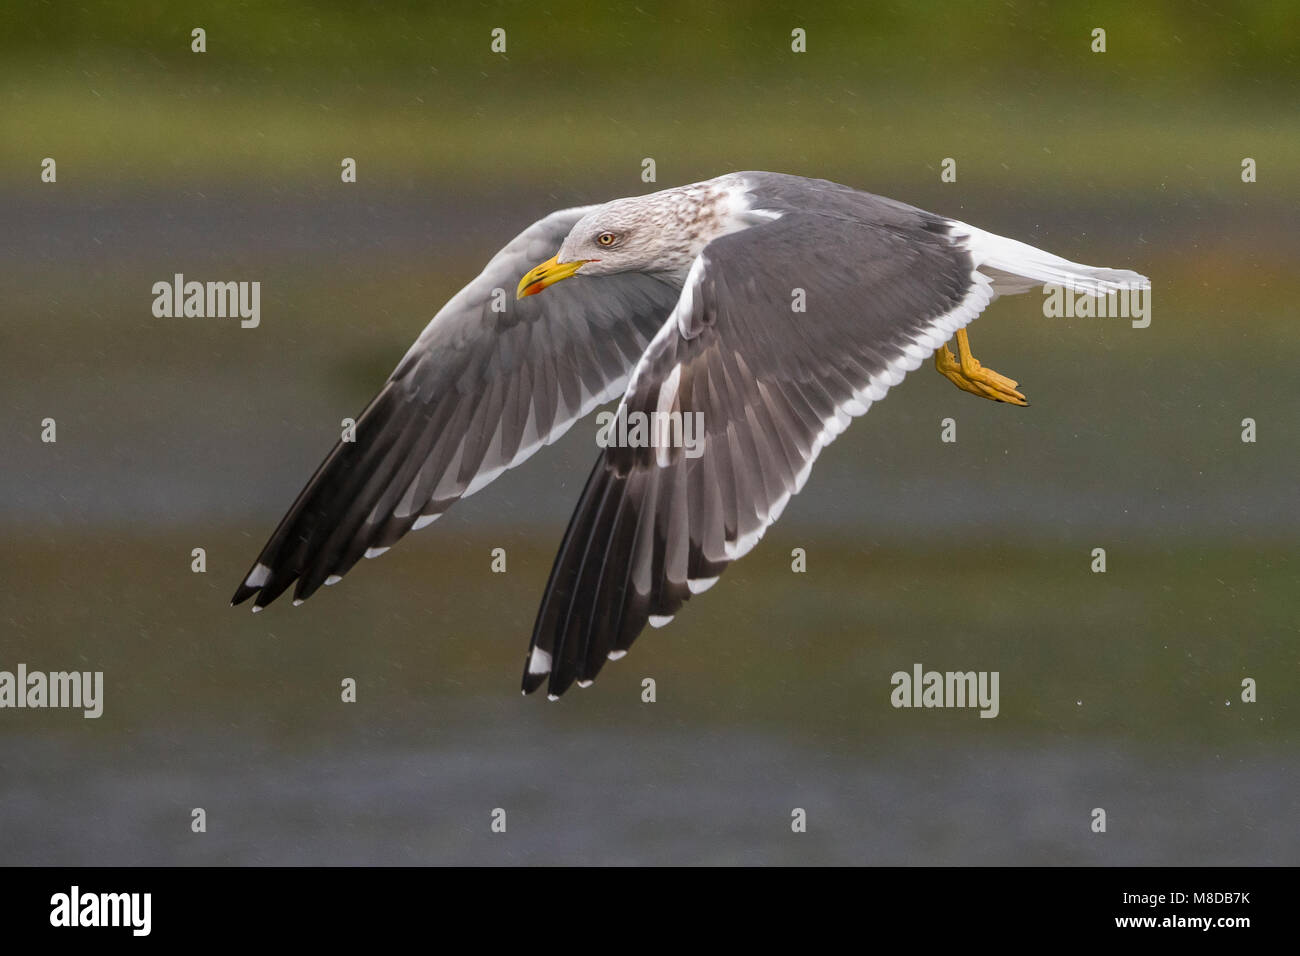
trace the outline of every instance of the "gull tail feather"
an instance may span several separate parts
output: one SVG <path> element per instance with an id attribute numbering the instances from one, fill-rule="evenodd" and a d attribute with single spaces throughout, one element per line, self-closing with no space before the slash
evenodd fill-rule
<path id="1" fill-rule="evenodd" d="M 994 291 L 1000 294 L 1013 294 L 1027 291 L 1039 285 L 1055 285 L 1074 291 L 1096 296 L 1125 291 L 1150 289 L 1148 278 L 1131 270 L 1089 266 L 1071 261 L 1018 241 L 987 232 L 954 220 L 952 237 L 967 249 L 979 270 L 992 278 Z"/>

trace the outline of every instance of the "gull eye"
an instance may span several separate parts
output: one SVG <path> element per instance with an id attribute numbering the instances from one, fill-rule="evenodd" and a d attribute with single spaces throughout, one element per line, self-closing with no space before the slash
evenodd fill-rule
<path id="1" fill-rule="evenodd" d="M 603 232 L 597 236 L 597 241 L 600 245 L 608 247 L 612 245 L 616 240 L 616 236 L 611 232 Z"/>

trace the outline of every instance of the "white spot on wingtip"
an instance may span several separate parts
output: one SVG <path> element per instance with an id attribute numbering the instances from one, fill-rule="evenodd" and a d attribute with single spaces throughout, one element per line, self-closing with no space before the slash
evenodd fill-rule
<path id="1" fill-rule="evenodd" d="M 578 680 L 576 683 L 579 688 L 587 688 L 593 685 L 593 680 Z"/>
<path id="2" fill-rule="evenodd" d="M 271 569 L 264 564 L 258 563 L 253 570 L 248 576 L 244 582 L 246 587 L 255 588 L 259 588 L 266 584 L 270 577 Z"/>
<path id="3" fill-rule="evenodd" d="M 607 653 L 607 659 L 611 661 L 616 661 L 626 656 L 627 652 L 626 650 L 613 650 Z"/>
<path id="4" fill-rule="evenodd" d="M 666 625 L 672 621 L 674 616 L 672 615 L 663 616 L 659 615 L 650 615 L 648 621 L 651 626 L 656 628 L 660 628 Z"/>
<path id="5" fill-rule="evenodd" d="M 559 701 L 559 695 L 549 694 L 548 693 L 547 698 L 548 701 Z"/>
<path id="6" fill-rule="evenodd" d="M 391 549 L 388 547 L 373 547 L 367 549 L 364 554 L 367 559 L 378 557 Z"/>
<path id="7" fill-rule="evenodd" d="M 412 526 L 412 530 L 420 530 L 432 523 L 441 515 L 433 514 L 431 515 L 422 515 L 416 520 Z"/>
<path id="8" fill-rule="evenodd" d="M 304 599 L 294 599 L 292 603 L 294 607 L 300 606 L 304 603 Z"/>
<path id="9" fill-rule="evenodd" d="M 688 580 L 688 588 L 692 594 L 699 594 L 705 592 L 714 585 L 718 580 L 718 576 L 705 579 L 692 579 Z"/>
<path id="10" fill-rule="evenodd" d="M 551 669 L 552 658 L 551 654 L 538 647 L 534 647 L 531 654 L 528 665 L 528 674 L 542 674 L 549 673 Z"/>
<path id="11" fill-rule="evenodd" d="M 333 586 L 343 579 L 340 575 L 329 575 L 326 579 L 324 583 L 327 586 Z"/>
<path id="12" fill-rule="evenodd" d="M 252 613 L 259 613 L 263 610 L 263 606 L 258 605 L 254 604 L 252 608 Z"/>

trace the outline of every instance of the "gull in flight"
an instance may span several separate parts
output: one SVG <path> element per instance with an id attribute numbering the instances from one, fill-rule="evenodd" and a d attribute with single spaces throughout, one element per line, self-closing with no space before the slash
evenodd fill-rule
<path id="1" fill-rule="evenodd" d="M 754 546 L 803 486 L 821 449 L 928 358 L 956 387 L 990 400 L 1026 405 L 1016 381 L 984 367 L 971 353 L 966 328 L 996 296 L 1052 284 L 1079 294 L 1102 295 L 1150 288 L 1137 272 L 1082 265 L 948 218 L 832 182 L 764 172 L 742 172 L 656 193 L 552 213 L 523 231 L 437 313 L 357 420 L 354 440 L 337 443 L 287 512 L 232 598 L 259 611 L 293 585 L 294 605 L 338 581 L 362 557 L 373 558 L 558 437 L 598 406 L 620 396 L 619 416 L 698 414 L 705 433 L 693 456 L 668 442 L 603 447 L 582 492 L 550 574 L 525 660 L 524 693 L 547 683 L 549 698 L 592 681 L 606 661 L 622 657 L 646 624 L 661 626 Z"/>

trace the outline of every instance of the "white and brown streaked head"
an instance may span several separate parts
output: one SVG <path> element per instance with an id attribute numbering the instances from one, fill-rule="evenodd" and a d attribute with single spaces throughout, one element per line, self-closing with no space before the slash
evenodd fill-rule
<path id="1" fill-rule="evenodd" d="M 718 180 L 665 190 L 648 195 L 614 200 L 591 211 L 576 223 L 553 258 L 535 267 L 521 278 L 517 292 L 520 298 L 541 292 L 551 284 L 574 275 L 597 276 L 635 271 L 667 273 L 684 277 L 696 257 L 708 243 L 722 235 L 742 229 L 766 217 L 752 217 L 743 179 L 724 177 Z"/>

